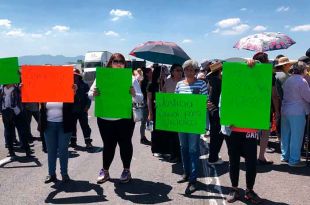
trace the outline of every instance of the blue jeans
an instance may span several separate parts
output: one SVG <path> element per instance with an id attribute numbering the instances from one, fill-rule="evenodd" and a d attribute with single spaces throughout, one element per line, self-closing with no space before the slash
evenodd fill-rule
<path id="1" fill-rule="evenodd" d="M 281 116 L 281 153 L 282 151 L 281 159 L 284 160 L 288 160 L 290 165 L 291 164 L 295 164 L 299 162 L 300 162 L 301 149 L 304 132 L 306 121 L 306 116 L 304 115 L 285 115 Z"/>
<path id="2" fill-rule="evenodd" d="M 200 136 L 199 134 L 179 133 L 179 137 L 181 152 L 182 162 L 183 164 L 184 174 L 189 177 L 189 182 L 195 182 L 197 178 L 198 174 L 198 170 L 199 152 L 199 148 Z"/>
<path id="3" fill-rule="evenodd" d="M 71 135 L 71 132 L 67 133 L 64 133 L 63 123 L 61 122 L 47 122 L 47 127 L 44 133 L 47 148 L 48 156 L 48 163 L 49 175 L 55 175 L 56 173 L 56 169 L 57 153 L 60 161 L 61 175 L 64 175 L 63 176 L 68 174 L 67 169 L 68 171 L 68 147 Z"/>

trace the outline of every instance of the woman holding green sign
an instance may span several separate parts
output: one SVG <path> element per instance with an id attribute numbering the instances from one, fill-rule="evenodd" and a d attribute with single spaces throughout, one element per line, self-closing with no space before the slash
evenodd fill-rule
<path id="1" fill-rule="evenodd" d="M 128 183 L 131 179 L 130 166 L 133 153 L 132 138 L 133 133 L 135 125 L 134 119 L 113 119 L 101 118 L 97 117 L 97 122 L 102 140 L 104 145 L 103 154 L 103 167 L 100 171 L 97 179 L 97 183 L 104 183 L 110 179 L 109 173 L 109 169 L 114 157 L 116 145 L 118 144 L 120 148 L 120 153 L 121 159 L 123 163 L 123 171 L 119 180 L 123 183 Z M 140 88 L 138 81 L 132 78 L 132 86 L 128 88 L 132 98 L 133 103 L 142 103 L 143 99 L 143 95 Z M 109 60 L 107 67 L 110 68 L 121 69 L 125 68 L 126 61 L 123 55 L 119 53 L 114 53 Z M 96 96 L 100 96 L 100 92 L 98 88 L 96 88 L 96 80 L 95 80 L 89 91 L 89 96 L 92 100 Z"/>
<path id="2" fill-rule="evenodd" d="M 197 182 L 196 184 L 197 178 L 198 169 L 199 153 L 199 147 L 200 135 L 191 133 L 179 133 L 180 146 L 181 150 L 181 154 L 184 172 L 183 178 L 177 182 L 180 183 L 189 182 L 187 187 L 184 194 L 191 194 L 197 190 Z M 184 71 L 185 79 L 177 83 L 175 93 L 186 94 L 196 94 L 207 95 L 207 87 L 206 83 L 202 80 L 198 80 L 196 77 L 199 67 L 197 62 L 192 60 L 188 60 L 184 62 L 183 67 Z M 206 104 L 207 107 L 207 101 Z"/>

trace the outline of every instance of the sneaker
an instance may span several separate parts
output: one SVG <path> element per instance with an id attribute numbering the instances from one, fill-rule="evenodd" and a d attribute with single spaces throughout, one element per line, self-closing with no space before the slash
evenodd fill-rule
<path id="1" fill-rule="evenodd" d="M 141 144 L 150 145 L 151 143 L 145 136 L 141 138 L 140 141 Z"/>
<path id="2" fill-rule="evenodd" d="M 275 162 L 268 160 L 270 161 L 266 160 L 262 160 L 258 159 L 257 162 L 258 165 L 270 165 L 274 163 Z"/>
<path id="3" fill-rule="evenodd" d="M 213 162 L 210 162 L 208 159 L 208 164 L 211 165 L 219 165 L 224 163 L 224 161 L 223 160 L 219 158 L 217 161 Z"/>
<path id="4" fill-rule="evenodd" d="M 45 184 L 53 182 L 56 182 L 57 180 L 57 179 L 56 175 L 48 175 L 45 180 L 44 182 Z"/>
<path id="5" fill-rule="evenodd" d="M 281 159 L 281 163 L 282 162 L 288 163 L 289 160 L 285 159 Z"/>
<path id="6" fill-rule="evenodd" d="M 185 194 L 188 195 L 192 194 L 193 193 L 197 190 L 197 182 L 189 182 L 185 191 Z"/>
<path id="7" fill-rule="evenodd" d="M 289 164 L 291 163 L 287 164 L 291 167 L 305 167 L 307 164 L 304 162 L 300 161 L 300 162 L 293 164 Z"/>
<path id="8" fill-rule="evenodd" d="M 179 183 L 183 183 L 188 182 L 189 178 L 187 175 L 183 175 L 181 179 L 178 181 L 176 182 Z"/>
<path id="9" fill-rule="evenodd" d="M 70 181 L 71 180 L 68 174 L 64 175 L 62 177 L 62 182 L 66 183 Z"/>
<path id="10" fill-rule="evenodd" d="M 258 204 L 262 203 L 262 199 L 252 190 L 246 190 L 244 198 L 248 201 L 249 201 L 254 204 Z"/>
<path id="11" fill-rule="evenodd" d="M 100 184 L 101 184 L 109 180 L 110 178 L 108 170 L 101 169 L 99 173 L 99 175 L 97 179 L 97 183 Z"/>
<path id="12" fill-rule="evenodd" d="M 131 176 L 130 170 L 126 169 L 124 169 L 121 175 L 120 180 L 121 183 L 126 183 L 130 181 L 132 179 Z"/>
<path id="13" fill-rule="evenodd" d="M 202 160 L 207 159 L 209 158 L 209 154 L 204 154 L 206 155 L 202 155 L 198 158 Z"/>
<path id="14" fill-rule="evenodd" d="M 90 149 L 94 147 L 93 146 L 91 142 L 87 143 L 86 144 L 86 149 Z"/>
<path id="15" fill-rule="evenodd" d="M 228 203 L 232 203 L 240 199 L 240 193 L 238 189 L 232 189 L 229 194 L 226 198 L 226 200 Z"/>

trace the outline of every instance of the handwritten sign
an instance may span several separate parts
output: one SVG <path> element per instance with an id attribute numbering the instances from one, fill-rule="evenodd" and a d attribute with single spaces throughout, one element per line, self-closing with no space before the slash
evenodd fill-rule
<path id="1" fill-rule="evenodd" d="M 20 82 L 20 76 L 18 70 L 19 72 L 18 58 L 16 57 L 13 57 L 9 58 L 0 58 L 0 84 L 15 84 Z"/>
<path id="2" fill-rule="evenodd" d="M 163 93 L 156 93 L 156 118 L 155 129 L 160 130 L 180 132 L 187 133 L 202 134 L 206 132 L 207 110 L 206 104 L 207 100 L 207 95 L 185 94 Z"/>
<path id="3" fill-rule="evenodd" d="M 74 102 L 74 98 L 73 83 L 74 85 L 73 76 L 73 66 L 28 66 L 24 65 L 26 66 L 22 66 L 22 84 L 23 82 L 22 91 L 22 102 Z"/>
<path id="4" fill-rule="evenodd" d="M 231 125 L 242 128 L 265 129 L 269 129 L 270 123 L 271 91 L 272 85 L 272 64 L 256 64 L 255 67 L 251 68 L 245 63 L 229 63 L 227 62 L 223 64 L 222 89 L 220 115 L 220 121 L 222 125 Z"/>
<path id="5" fill-rule="evenodd" d="M 121 118 L 130 119 L 132 115 L 132 98 L 129 92 L 130 88 L 132 85 L 132 69 L 124 68 L 126 69 L 117 69 L 97 67 L 96 72 L 96 86 L 100 92 L 100 96 L 95 97 L 95 117 L 112 118 Z"/>

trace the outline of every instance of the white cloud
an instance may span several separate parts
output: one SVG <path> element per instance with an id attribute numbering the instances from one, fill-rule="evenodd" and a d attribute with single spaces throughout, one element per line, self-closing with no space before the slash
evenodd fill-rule
<path id="1" fill-rule="evenodd" d="M 50 31 L 48 31 L 43 34 L 48 35 L 49 35 L 53 32 L 49 30 Z"/>
<path id="2" fill-rule="evenodd" d="M 226 28 L 238 25 L 238 23 L 239 25 L 241 21 L 240 18 L 231 18 L 227 19 L 224 19 L 218 22 L 219 23 L 215 24 L 221 28 Z"/>
<path id="3" fill-rule="evenodd" d="M 258 32 L 267 30 L 267 27 L 261 25 L 257 25 L 257 26 L 253 28 L 253 31 L 258 31 Z"/>
<path id="4" fill-rule="evenodd" d="M 220 29 L 218 28 L 214 30 L 213 29 L 212 33 L 219 33 L 220 31 Z"/>
<path id="5" fill-rule="evenodd" d="M 190 39 L 185 39 L 181 42 L 184 43 L 192 43 L 192 40 Z"/>
<path id="6" fill-rule="evenodd" d="M 34 34 L 36 33 L 30 35 L 32 36 L 30 37 L 35 38 L 42 38 L 44 36 L 41 34 Z"/>
<path id="7" fill-rule="evenodd" d="M 113 9 L 110 11 L 110 15 L 114 18 L 112 18 L 112 21 L 116 21 L 120 19 L 121 17 L 125 17 L 127 16 L 128 18 L 132 18 L 132 13 L 130 11 L 126 10 L 117 9 Z"/>
<path id="8" fill-rule="evenodd" d="M 110 30 L 111 31 L 106 31 L 103 33 L 107 36 L 117 37 L 120 35 L 118 33 Z"/>
<path id="9" fill-rule="evenodd" d="M 233 27 L 229 30 L 224 30 L 220 33 L 223 35 L 238 35 L 243 33 L 247 31 L 248 29 L 249 31 L 250 26 L 246 24 L 241 24 Z"/>
<path id="10" fill-rule="evenodd" d="M 7 19 L 0 19 L 0 26 L 2 26 L 6 28 L 10 28 L 11 26 L 11 21 Z"/>
<path id="11" fill-rule="evenodd" d="M 52 29 L 55 31 L 62 32 L 66 32 L 70 30 L 70 28 L 66 26 L 60 25 L 55 25 Z"/>
<path id="12" fill-rule="evenodd" d="M 305 24 L 307 25 L 299 25 L 291 28 L 290 30 L 294 32 L 305 32 L 310 31 L 310 24 Z"/>
<path id="13" fill-rule="evenodd" d="M 282 7 L 279 7 L 275 10 L 278 12 L 286 12 L 290 10 L 290 7 L 280 6 Z"/>
<path id="14" fill-rule="evenodd" d="M 16 30 L 12 30 L 6 33 L 7 36 L 14 37 L 22 37 L 26 34 L 20 29 L 14 29 Z"/>
<path id="15" fill-rule="evenodd" d="M 247 11 L 247 8 L 241 8 L 240 11 Z"/>

